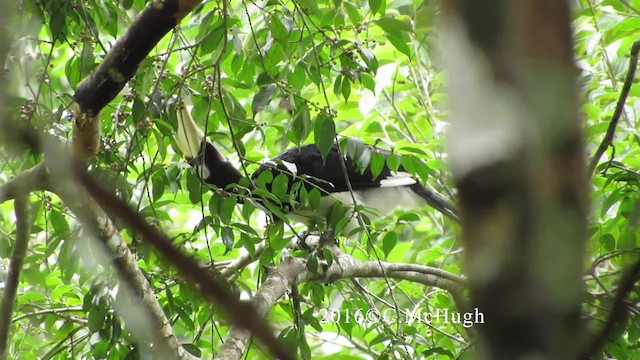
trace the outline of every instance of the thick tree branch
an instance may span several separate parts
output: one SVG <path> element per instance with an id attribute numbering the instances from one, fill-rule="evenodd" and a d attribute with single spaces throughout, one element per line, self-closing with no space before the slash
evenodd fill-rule
<path id="1" fill-rule="evenodd" d="M 152 0 L 138 16 L 126 33 L 115 43 L 104 60 L 92 74 L 82 81 L 74 95 L 76 101 L 81 112 L 91 117 L 96 117 L 106 104 L 116 97 L 127 82 L 132 78 L 141 62 L 164 36 L 177 25 L 179 21 L 197 6 L 201 2 L 197 0 Z"/>
<path id="2" fill-rule="evenodd" d="M 630 54 L 629 65 L 628 71 L 620 94 L 617 102 L 616 107 L 608 126 L 605 136 L 593 156 L 590 163 L 589 170 L 589 174 L 592 175 L 600 159 L 608 147 L 612 145 L 617 124 L 623 112 L 625 103 L 630 91 L 636 72 L 638 61 L 638 54 L 640 50 L 640 41 L 636 41 L 632 46 Z"/>
<path id="3" fill-rule="evenodd" d="M 0 305 L 0 359 L 6 359 L 9 352 L 9 332 L 11 323 L 13 308 L 19 282 L 19 278 L 28 246 L 30 232 L 32 224 L 31 221 L 30 206 L 28 198 L 28 192 L 21 191 L 15 195 L 16 197 L 15 203 L 16 229 L 16 237 L 10 261 L 9 268 L 1 304 Z"/>
<path id="4" fill-rule="evenodd" d="M 74 95 L 77 105 L 74 115 L 74 122 L 71 146 L 75 156 L 80 159 L 86 159 L 96 154 L 99 148 L 101 111 L 122 89 L 125 85 L 134 75 L 140 63 L 166 34 L 172 29 L 190 12 L 202 1 L 198 0 L 152 0 L 138 16 L 126 33 L 121 37 L 109 51 L 104 60 L 93 73 L 83 80 Z"/>
<path id="5" fill-rule="evenodd" d="M 290 286 L 312 281 L 331 283 L 341 279 L 364 278 L 390 278 L 411 281 L 448 290 L 461 312 L 469 308 L 463 295 L 465 280 L 461 277 L 443 270 L 427 266 L 412 264 L 405 264 L 371 261 L 362 261 L 342 252 L 335 243 L 324 245 L 330 250 L 334 257 L 334 262 L 329 268 L 316 274 L 308 271 L 305 260 L 289 256 L 284 258 L 282 262 L 269 272 L 265 281 L 255 294 L 252 300 L 260 316 L 264 317 L 275 304 L 285 293 Z M 233 360 L 240 359 L 245 350 L 251 334 L 239 327 L 233 326 L 216 360 Z"/>

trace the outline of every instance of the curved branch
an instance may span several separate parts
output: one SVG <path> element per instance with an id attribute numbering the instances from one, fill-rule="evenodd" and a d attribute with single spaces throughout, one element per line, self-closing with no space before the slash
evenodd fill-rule
<path id="1" fill-rule="evenodd" d="M 31 226 L 30 213 L 30 206 L 28 198 L 28 192 L 22 191 L 16 195 L 15 207 L 16 225 L 16 238 L 11 256 L 7 278 L 1 305 L 0 306 L 0 359 L 6 359 L 8 355 L 9 333 L 12 320 L 12 314 L 19 281 L 19 277 L 27 250 Z"/>
<path id="2" fill-rule="evenodd" d="M 261 317 L 265 316 L 269 310 L 285 293 L 290 286 L 311 281 L 330 283 L 341 279 L 362 278 L 391 278 L 416 282 L 426 285 L 441 288 L 449 292 L 461 311 L 468 309 L 467 302 L 463 295 L 465 281 L 462 277 L 452 274 L 440 269 L 420 265 L 358 260 L 351 256 L 341 251 L 335 243 L 331 243 L 324 246 L 334 255 L 334 263 L 323 272 L 315 274 L 308 271 L 305 260 L 293 257 L 285 257 L 281 263 L 269 272 L 264 283 L 256 292 L 252 301 Z M 216 360 L 236 360 L 241 358 L 245 350 L 251 334 L 247 331 L 233 325 L 228 336 Z"/>
<path id="3" fill-rule="evenodd" d="M 39 163 L 33 167 L 18 174 L 13 178 L 4 184 L 0 185 L 0 203 L 14 199 L 18 193 L 22 191 L 29 192 L 44 190 L 50 190 L 48 178 L 48 173 L 44 163 Z"/>

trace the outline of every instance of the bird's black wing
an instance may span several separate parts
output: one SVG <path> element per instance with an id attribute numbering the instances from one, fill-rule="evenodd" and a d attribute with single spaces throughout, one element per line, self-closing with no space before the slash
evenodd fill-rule
<path id="1" fill-rule="evenodd" d="M 284 174 L 288 179 L 288 194 L 296 182 L 300 182 L 309 191 L 314 188 L 321 190 L 321 195 L 324 196 L 340 192 L 366 190 L 384 187 L 407 187 L 417 196 L 423 199 L 427 203 L 447 216 L 458 221 L 457 211 L 456 207 L 434 191 L 426 188 L 410 175 L 409 175 L 401 165 L 396 172 L 391 171 L 385 164 L 375 179 L 369 166 L 362 168 L 357 166 L 355 161 L 347 155 L 343 162 L 337 145 L 332 146 L 324 162 L 319 149 L 314 143 L 297 148 L 287 150 L 262 165 L 253 173 L 252 178 L 256 181 L 264 172 L 272 172 L 272 180 L 279 174 Z M 381 153 L 386 159 L 389 155 L 388 151 L 369 146 L 367 150 Z M 267 183 L 265 186 L 267 190 L 271 191 L 271 184 Z M 351 187 L 348 186 L 347 178 Z"/>
<path id="2" fill-rule="evenodd" d="M 264 172 L 271 171 L 274 177 L 282 173 L 288 177 L 290 186 L 297 181 L 301 181 L 304 187 L 309 191 L 314 188 L 320 189 L 322 195 L 338 192 L 348 191 L 347 176 L 353 190 L 358 190 L 379 187 L 384 179 L 391 176 L 391 171 L 385 166 L 375 179 L 368 166 L 361 172 L 350 157 L 344 158 L 344 166 L 337 145 L 333 145 L 324 161 L 318 148 L 314 143 L 300 147 L 287 150 L 263 164 L 253 173 L 252 178 L 257 179 Z"/>

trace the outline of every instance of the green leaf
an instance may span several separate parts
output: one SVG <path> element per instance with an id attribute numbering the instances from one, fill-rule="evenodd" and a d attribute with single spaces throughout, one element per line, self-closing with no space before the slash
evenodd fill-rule
<path id="1" fill-rule="evenodd" d="M 312 188 L 309 192 L 308 201 L 309 199 L 309 207 L 312 209 L 318 209 L 320 204 L 321 199 L 321 195 L 320 191 L 316 188 Z"/>
<path id="2" fill-rule="evenodd" d="M 395 246 L 397 242 L 397 235 L 395 232 L 391 231 L 386 233 L 385 234 L 382 240 L 382 248 L 385 255 L 388 256 Z"/>
<path id="3" fill-rule="evenodd" d="M 66 217 L 61 213 L 57 210 L 53 209 L 50 214 L 50 218 L 51 224 L 54 230 L 55 234 L 64 239 L 68 239 L 70 235 L 70 229 Z"/>
<path id="4" fill-rule="evenodd" d="M 342 81 L 344 77 L 343 75 L 338 75 L 334 81 L 333 92 L 336 97 L 339 98 L 342 90 Z"/>
<path id="5" fill-rule="evenodd" d="M 407 43 L 399 37 L 388 35 L 387 38 L 397 50 L 401 52 L 409 57 L 411 57 L 411 49 Z"/>
<path id="6" fill-rule="evenodd" d="M 390 17 L 385 17 L 372 21 L 375 23 L 387 34 L 398 38 L 402 38 L 402 32 L 412 32 L 412 27 L 410 21 L 405 21 Z"/>
<path id="7" fill-rule="evenodd" d="M 312 273 L 317 273 L 318 268 L 318 264 L 317 257 L 315 252 L 310 252 L 306 260 L 306 266 L 308 270 Z"/>
<path id="8" fill-rule="evenodd" d="M 219 217 L 222 224 L 231 224 L 231 219 L 237 203 L 237 200 L 235 196 L 224 196 L 220 202 L 220 206 L 219 211 L 217 214 Z"/>
<path id="9" fill-rule="evenodd" d="M 137 95 L 134 99 L 132 107 L 132 118 L 136 126 L 139 122 L 143 120 L 144 114 L 146 107 L 145 102 L 143 102 L 141 98 Z"/>
<path id="10" fill-rule="evenodd" d="M 104 325 L 106 319 L 107 311 L 106 307 L 101 301 L 97 304 L 93 304 L 90 309 L 88 316 L 88 327 L 91 332 L 96 332 L 102 329 Z"/>
<path id="11" fill-rule="evenodd" d="M 323 159 L 325 160 L 335 140 L 336 134 L 335 124 L 333 118 L 326 113 L 321 112 L 316 119 L 314 129 L 314 135 L 315 143 L 318 147 L 321 153 Z"/>
<path id="12" fill-rule="evenodd" d="M 328 218 L 328 222 L 329 226 L 337 232 L 343 230 L 337 225 L 343 220 L 350 220 L 345 216 L 347 210 L 340 201 L 332 205 L 329 214 Z M 344 221 L 342 225 L 345 225 Z"/>
<path id="13" fill-rule="evenodd" d="M 51 13 L 51 17 L 49 23 L 49 28 L 51 32 L 52 38 L 62 41 L 66 38 L 66 24 L 67 26 L 65 15 L 65 11 L 62 9 L 55 9 L 58 10 Z"/>
<path id="14" fill-rule="evenodd" d="M 161 198 L 164 193 L 165 188 L 165 184 L 167 180 L 165 175 L 163 171 L 159 171 L 155 173 L 154 174 L 152 178 L 152 194 L 154 202 Z"/>
<path id="15" fill-rule="evenodd" d="M 271 192 L 276 196 L 281 199 L 286 200 L 284 196 L 288 193 L 289 181 L 288 176 L 280 172 L 274 179 L 272 183 Z"/>
<path id="16" fill-rule="evenodd" d="M 289 85 L 296 91 L 300 91 L 305 84 L 306 76 L 305 67 L 302 62 L 298 62 L 294 69 L 294 71 L 289 73 L 287 77 L 287 81 Z"/>
<path id="17" fill-rule="evenodd" d="M 93 47 L 90 42 L 85 42 L 80 56 L 80 65 L 79 74 L 81 79 L 82 79 L 89 75 L 93 70 L 96 66 L 95 61 L 94 51 Z"/>
<path id="18" fill-rule="evenodd" d="M 382 1 L 383 0 L 368 0 L 369 7 L 371 11 L 373 14 L 378 13 L 379 13 L 381 7 Z M 382 12 L 381 15 L 383 15 Z"/>
<path id="19" fill-rule="evenodd" d="M 357 25 L 361 23 L 363 19 L 359 9 L 354 5 L 350 2 L 344 2 L 343 4 L 344 8 L 347 13 L 350 20 L 354 25 Z"/>
<path id="20" fill-rule="evenodd" d="M 192 204 L 197 204 L 201 201 L 202 195 L 202 184 L 199 178 L 194 174 L 190 171 L 186 171 L 187 183 L 187 189 L 189 194 L 189 198 Z"/>
<path id="21" fill-rule="evenodd" d="M 341 92 L 345 100 L 345 102 L 347 102 L 351 92 L 351 85 L 350 81 L 348 77 L 344 77 L 342 84 Z"/>
<path id="22" fill-rule="evenodd" d="M 370 158 L 370 162 L 369 165 L 374 179 L 377 179 L 381 172 L 384 167 L 385 161 L 384 154 L 383 156 L 380 152 L 374 151 L 373 151 Z"/>
<path id="23" fill-rule="evenodd" d="M 638 29 L 640 29 L 640 18 L 627 18 L 620 21 L 609 30 L 603 32 L 603 39 L 606 44 L 610 44 L 618 40 L 631 36 L 638 34 Z"/>
<path id="24" fill-rule="evenodd" d="M 265 108 L 271 101 L 277 89 L 277 84 L 268 84 L 268 85 L 261 87 L 254 97 L 251 106 L 254 118 L 257 113 Z"/>
<path id="25" fill-rule="evenodd" d="M 405 213 L 398 217 L 397 222 L 397 223 L 404 222 L 412 222 L 417 221 L 420 219 L 418 215 L 414 213 Z"/>
<path id="26" fill-rule="evenodd" d="M 627 230 L 621 234 L 621 235 L 618 240 L 617 249 L 632 249 L 636 247 L 636 235 L 633 231 Z"/>
<path id="27" fill-rule="evenodd" d="M 266 69 L 273 69 L 279 62 L 283 61 L 285 53 L 283 48 L 280 43 L 273 43 L 273 45 L 267 50 L 266 55 L 263 60 L 264 61 L 264 65 Z"/>
<path id="28" fill-rule="evenodd" d="M 375 80 L 372 76 L 366 73 L 361 73 L 360 76 L 360 81 L 363 86 L 367 89 L 375 93 L 375 86 L 376 88 Z"/>
<path id="29" fill-rule="evenodd" d="M 600 237 L 599 241 L 602 248 L 606 251 L 611 251 L 615 250 L 615 238 L 610 234 L 604 234 L 604 235 Z"/>
<path id="30" fill-rule="evenodd" d="M 186 312 L 184 308 L 180 306 L 176 306 L 174 310 L 177 315 L 187 329 L 192 330 L 196 327 L 193 321 L 189 315 L 190 314 Z"/>
<path id="31" fill-rule="evenodd" d="M 278 41 L 285 42 L 289 37 L 289 32 L 278 17 L 273 13 L 269 18 L 271 32 L 274 38 Z"/>
<path id="32" fill-rule="evenodd" d="M 234 236 L 233 232 L 230 227 L 222 227 L 221 232 L 221 237 L 226 250 L 225 254 L 232 250 L 233 249 L 234 241 Z"/>
<path id="33" fill-rule="evenodd" d="M 192 355 L 196 356 L 197 358 L 201 358 L 202 356 L 202 352 L 198 346 L 192 343 L 184 343 L 180 345 L 186 350 L 186 351 Z"/>
<path id="34" fill-rule="evenodd" d="M 65 74 L 70 85 L 72 89 L 76 89 L 81 79 L 79 61 L 78 57 L 66 63 L 65 68 Z"/>
<path id="35" fill-rule="evenodd" d="M 311 121 L 309 108 L 305 104 L 296 112 L 291 121 L 287 130 L 286 135 L 287 139 L 298 146 L 306 140 L 309 135 L 311 131 Z"/>
<path id="36" fill-rule="evenodd" d="M 246 112 L 244 108 L 241 104 L 232 93 L 224 89 L 222 92 L 223 96 L 223 100 L 226 108 L 226 110 L 229 114 L 230 120 L 237 121 L 242 121 L 246 120 Z"/>
<path id="37" fill-rule="evenodd" d="M 270 202 L 264 202 L 264 206 L 268 209 L 271 214 L 277 218 L 286 222 L 288 219 L 286 215 L 282 210 L 281 208 L 277 206 Z"/>
<path id="38" fill-rule="evenodd" d="M 447 358 L 452 359 L 456 357 L 451 351 L 442 347 L 432 347 L 422 352 L 422 355 L 426 358 L 441 358 L 439 357 L 432 357 L 432 355 L 442 355 L 443 358 Z"/>
<path id="39" fill-rule="evenodd" d="M 358 46 L 357 48 L 360 55 L 370 71 L 375 74 L 378 68 L 378 61 L 372 52 L 368 49 L 361 46 Z"/>

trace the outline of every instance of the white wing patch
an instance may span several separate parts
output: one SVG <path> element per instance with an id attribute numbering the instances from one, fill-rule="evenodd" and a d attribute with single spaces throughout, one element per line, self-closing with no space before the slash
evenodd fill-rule
<path id="1" fill-rule="evenodd" d="M 388 177 L 380 181 L 380 187 L 395 187 L 411 185 L 415 184 L 417 182 L 412 176 L 412 175 L 406 172 L 391 172 L 391 176 Z"/>
<path id="2" fill-rule="evenodd" d="M 207 179 L 210 177 L 211 173 L 207 166 L 201 165 L 196 165 L 196 169 L 199 174 L 201 179 Z"/>
<path id="3" fill-rule="evenodd" d="M 284 165 L 291 174 L 295 176 L 298 172 L 298 169 L 295 163 L 293 163 L 285 161 L 281 161 L 282 165 Z"/>

